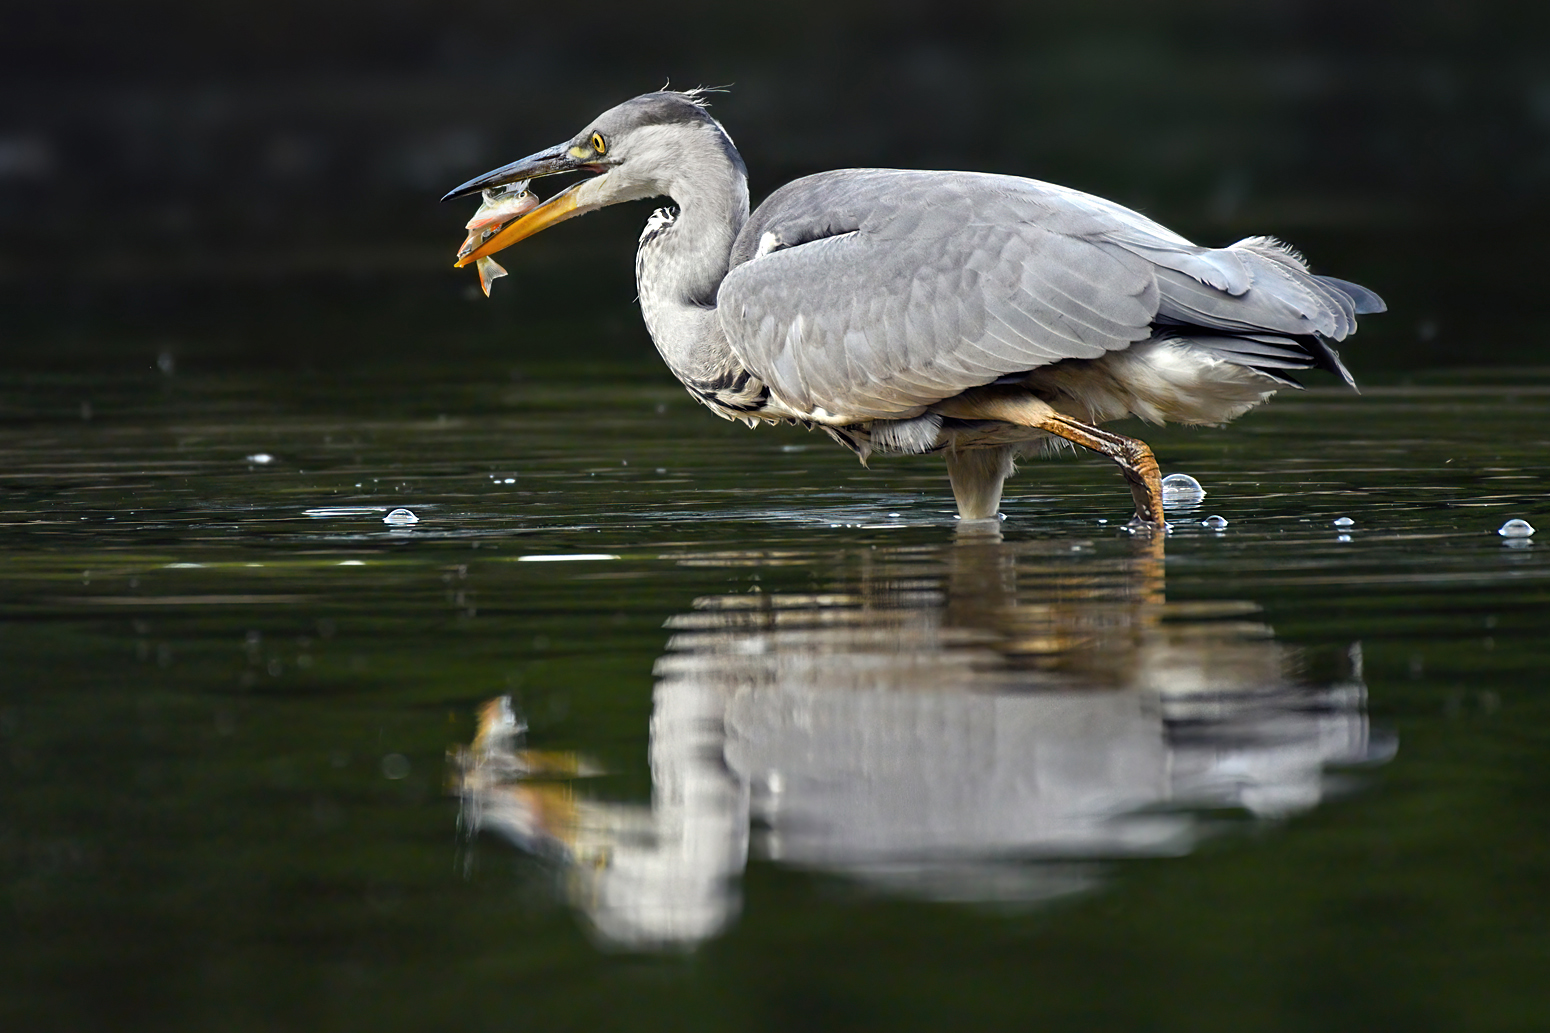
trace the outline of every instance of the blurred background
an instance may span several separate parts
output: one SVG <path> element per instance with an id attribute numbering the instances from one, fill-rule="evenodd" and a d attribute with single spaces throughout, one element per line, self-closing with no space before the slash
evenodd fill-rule
<path id="1" fill-rule="evenodd" d="M 1387 297 L 1393 313 L 1370 321 L 1343 352 L 1357 376 L 1380 379 L 1443 366 L 1540 364 L 1546 301 L 1539 268 L 1550 204 L 1550 4 L 1501 0 L 1285 0 L 1037 2 L 794 0 L 778 5 L 602 3 L 526 7 L 508 0 L 274 0 L 248 2 L 56 0 L 5 4 L 0 47 L 0 337 L 7 367 L 278 367 L 346 369 L 376 362 L 653 358 L 633 306 L 632 252 L 647 203 L 595 214 L 503 254 L 512 275 L 484 300 L 472 271 L 449 268 L 473 202 L 437 203 L 440 194 L 471 176 L 570 136 L 602 108 L 664 84 L 729 86 L 712 108 L 745 154 L 756 201 L 790 177 L 857 165 L 974 169 L 1031 175 L 1115 198 L 1206 244 L 1267 232 L 1295 243 L 1319 270 L 1367 284 Z"/>

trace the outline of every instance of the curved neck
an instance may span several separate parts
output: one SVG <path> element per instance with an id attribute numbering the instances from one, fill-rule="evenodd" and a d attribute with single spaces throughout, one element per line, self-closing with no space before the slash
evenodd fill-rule
<path id="1" fill-rule="evenodd" d="M 678 173 L 663 189 L 680 208 L 676 216 L 657 213 L 647 224 L 637 256 L 637 284 L 643 316 L 660 353 L 677 377 L 692 385 L 718 379 L 739 368 L 719 325 L 715 309 L 717 290 L 727 272 L 733 243 L 747 220 L 749 208 L 746 174 L 732 143 L 720 134 L 698 133 L 682 145 Z"/>

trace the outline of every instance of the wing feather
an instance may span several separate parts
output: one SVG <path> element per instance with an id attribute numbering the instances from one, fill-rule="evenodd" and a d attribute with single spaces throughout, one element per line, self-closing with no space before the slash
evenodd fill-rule
<path id="1" fill-rule="evenodd" d="M 1376 295 L 1350 283 L 1313 277 L 1298 255 L 1269 238 L 1249 238 L 1222 250 L 1199 247 L 1136 212 L 1078 191 L 1019 178 L 983 174 L 871 170 L 826 173 L 789 183 L 759 207 L 739 234 L 718 298 L 718 318 L 737 357 L 790 407 L 849 419 L 906 418 L 971 387 L 1068 359 L 1094 359 L 1157 335 L 1160 327 L 1197 328 L 1223 357 L 1268 369 L 1340 366 L 1331 348 L 1303 343 L 1317 334 L 1340 340 L 1354 329 L 1356 314 L 1382 307 Z"/>

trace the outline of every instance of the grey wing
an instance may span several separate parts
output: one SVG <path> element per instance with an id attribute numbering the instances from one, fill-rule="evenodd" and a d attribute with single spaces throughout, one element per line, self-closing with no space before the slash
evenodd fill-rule
<path id="1" fill-rule="evenodd" d="M 1153 323 L 1174 322 L 1221 330 L 1345 336 L 1357 302 L 1334 286 L 1319 289 L 1293 256 L 1258 240 L 1216 250 L 1198 247 L 1138 214 L 1090 195 L 1025 179 L 969 173 L 848 170 L 798 180 L 772 195 L 752 216 L 733 247 L 733 266 L 718 292 L 718 318 L 743 364 L 795 409 L 857 419 L 906 417 L 971 387 L 1066 359 L 1093 359 L 1154 335 Z M 1268 289 L 1252 289 L 1258 277 Z"/>
<path id="2" fill-rule="evenodd" d="M 861 418 L 917 415 L 925 406 L 1001 376 L 1070 358 L 1095 358 L 1146 337 L 1159 300 L 1149 261 L 1044 224 L 1016 189 L 1023 180 L 968 174 L 856 170 L 799 180 L 774 194 L 751 218 L 734 247 L 734 264 L 718 293 L 719 320 L 743 363 L 797 409 Z"/>

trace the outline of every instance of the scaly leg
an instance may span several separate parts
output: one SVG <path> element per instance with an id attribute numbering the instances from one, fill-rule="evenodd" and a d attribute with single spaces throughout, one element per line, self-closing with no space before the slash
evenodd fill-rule
<path id="1" fill-rule="evenodd" d="M 1150 448 L 1143 442 L 1099 429 L 1057 412 L 1046 403 L 1015 387 L 988 387 L 971 390 L 933 406 L 934 411 L 953 418 L 995 420 L 1039 429 L 1105 455 L 1117 464 L 1129 483 L 1135 504 L 1137 521 L 1160 528 L 1165 526 L 1159 468 Z M 949 457 L 949 469 L 958 495 L 958 477 L 953 472 L 953 458 Z M 999 504 L 1000 486 L 997 482 L 994 503 Z M 963 496 L 959 495 L 960 511 L 963 506 Z"/>
<path id="2" fill-rule="evenodd" d="M 1101 430 L 1064 416 L 1057 414 L 1040 425 L 1041 429 L 1108 456 L 1118 465 L 1129 483 L 1136 509 L 1136 520 L 1162 528 L 1165 523 L 1163 510 L 1160 471 L 1152 451 L 1144 442 Z"/>

